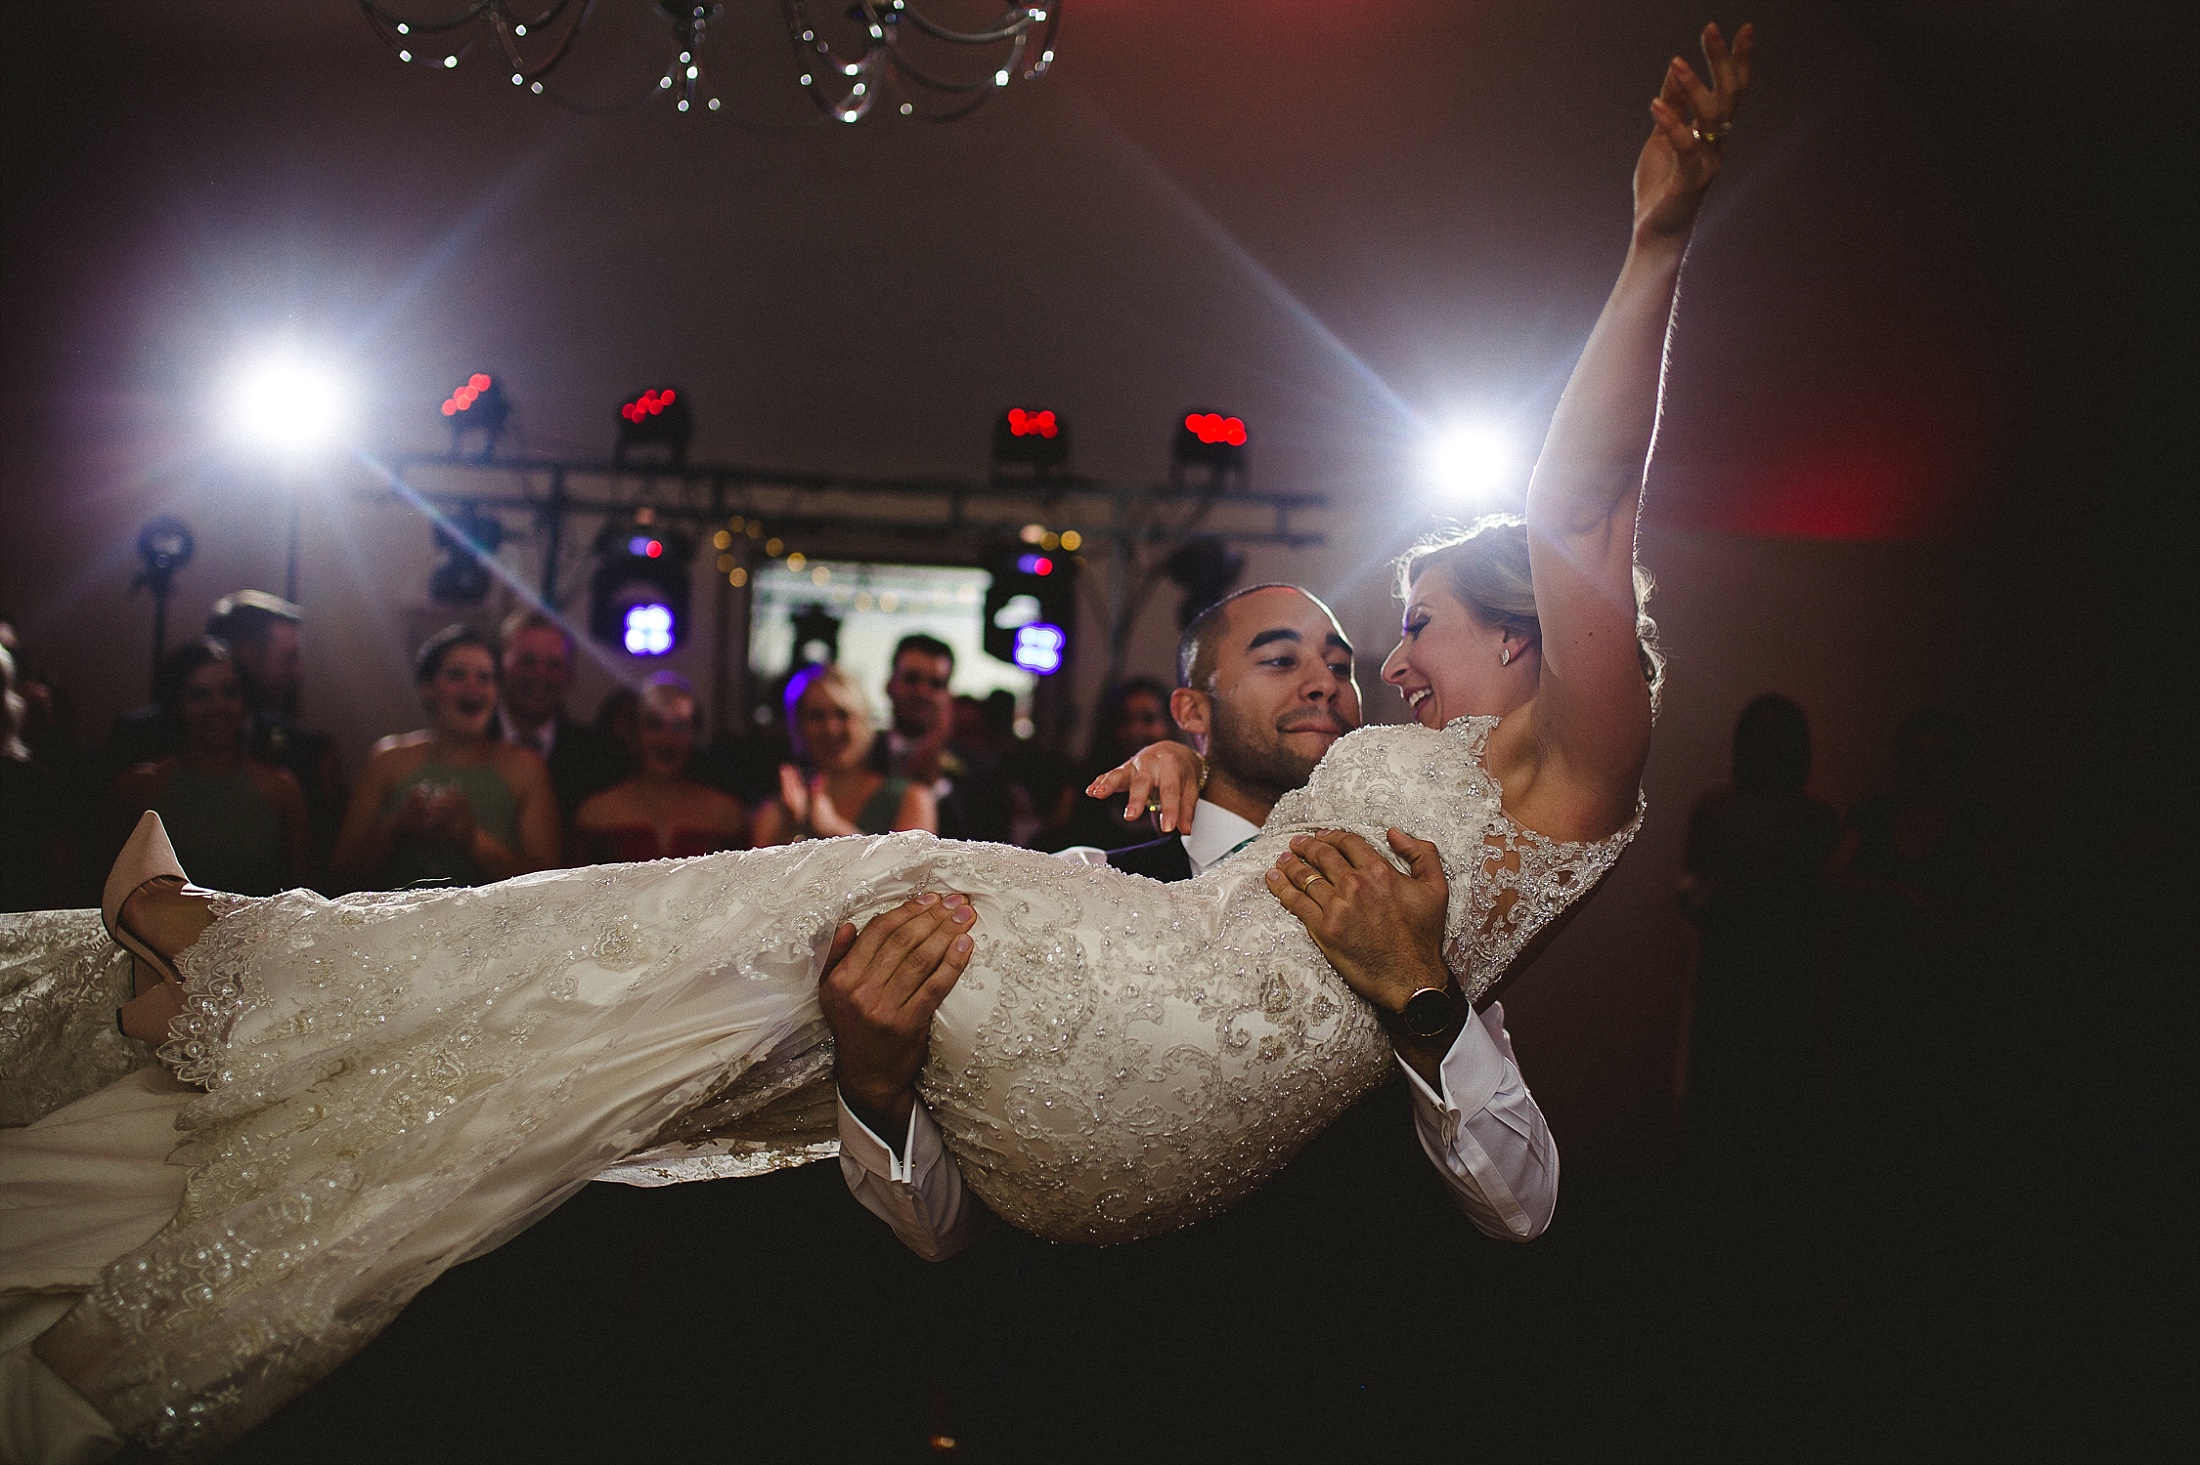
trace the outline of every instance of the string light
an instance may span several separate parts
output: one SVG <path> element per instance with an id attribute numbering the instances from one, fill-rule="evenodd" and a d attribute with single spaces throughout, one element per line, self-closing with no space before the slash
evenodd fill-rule
<path id="1" fill-rule="evenodd" d="M 782 0 L 781 13 L 795 44 L 815 53 L 846 85 L 839 93 L 818 85 L 817 68 L 800 73 L 799 83 L 825 118 L 848 123 L 863 119 L 890 81 L 903 95 L 894 102 L 897 115 L 933 121 L 958 121 L 1018 79 L 1034 82 L 1053 65 L 1061 4 L 1009 4 L 989 27 L 961 30 L 931 18 L 908 0 L 856 0 L 846 8 L 856 49 L 842 52 L 807 20 L 810 0 Z M 672 26 L 675 61 L 650 76 L 644 91 L 621 102 L 567 99 L 545 85 L 571 55 L 593 6 L 590 0 L 547 0 L 547 8 L 522 21 L 514 5 L 540 6 L 544 0 L 447 0 L 447 19 L 401 19 L 381 0 L 359 0 L 368 25 L 403 62 L 453 70 L 475 45 L 485 42 L 501 55 L 514 86 L 593 114 L 630 110 L 671 92 L 677 111 L 724 111 L 723 98 L 701 94 L 707 78 L 703 43 L 710 23 L 724 8 L 723 0 L 663 0 L 655 7 Z M 935 57 L 975 54 L 988 58 L 982 68 L 943 74 Z M 416 58 L 412 39 L 416 33 L 448 43 L 443 55 Z"/>

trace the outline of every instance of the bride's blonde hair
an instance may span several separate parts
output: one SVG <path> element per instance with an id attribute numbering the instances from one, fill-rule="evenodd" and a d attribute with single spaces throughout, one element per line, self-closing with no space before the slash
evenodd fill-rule
<path id="1" fill-rule="evenodd" d="M 1489 514 L 1468 524 L 1434 532 L 1411 547 L 1396 561 L 1396 591 L 1402 601 L 1424 572 L 1434 568 L 1443 574 L 1445 585 L 1477 618 L 1519 636 L 1540 638 L 1525 519 L 1513 514 Z M 1632 568 L 1639 661 L 1655 713 L 1662 693 L 1666 659 L 1657 644 L 1657 627 L 1645 608 L 1655 583 L 1649 571 L 1638 564 Z"/>

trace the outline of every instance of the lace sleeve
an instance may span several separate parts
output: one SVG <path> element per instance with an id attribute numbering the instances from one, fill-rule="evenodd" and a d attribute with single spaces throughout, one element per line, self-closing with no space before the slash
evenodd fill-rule
<path id="1" fill-rule="evenodd" d="M 113 1010 L 133 994 L 130 957 L 107 937 L 96 910 L 0 914 L 0 1078 L 0 1125 L 25 1125 L 154 1061 L 153 1049 L 119 1034 Z"/>

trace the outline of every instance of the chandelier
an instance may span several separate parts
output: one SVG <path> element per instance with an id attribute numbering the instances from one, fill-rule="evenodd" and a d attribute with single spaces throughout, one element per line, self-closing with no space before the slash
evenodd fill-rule
<path id="1" fill-rule="evenodd" d="M 996 20 L 976 30 L 956 29 L 930 18 L 917 8 L 918 0 L 854 0 L 828 11 L 837 25 L 837 45 L 813 19 L 807 0 L 776 0 L 793 50 L 797 82 L 824 119 L 854 124 L 883 103 L 918 121 L 949 122 L 967 116 L 1015 80 L 1035 81 L 1052 66 L 1062 0 L 1006 5 Z M 556 72 L 570 58 L 597 6 L 597 0 L 532 0 L 540 9 L 523 16 L 510 0 L 473 0 L 439 18 L 413 19 L 379 0 L 358 0 L 368 23 L 404 64 L 438 70 L 455 69 L 479 49 L 501 64 L 513 85 L 574 110 L 599 114 L 625 111 L 671 99 L 679 112 L 721 111 L 725 101 L 710 86 L 704 59 L 705 35 L 727 6 L 707 0 L 658 0 L 655 7 L 670 24 L 666 64 L 631 95 L 608 104 L 564 94 L 553 84 Z M 736 4 L 766 4 L 771 0 L 729 0 Z M 948 75 L 935 70 L 943 60 L 953 68 Z"/>

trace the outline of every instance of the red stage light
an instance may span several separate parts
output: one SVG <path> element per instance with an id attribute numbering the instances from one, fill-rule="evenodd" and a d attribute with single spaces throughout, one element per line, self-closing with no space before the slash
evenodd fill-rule
<path id="1" fill-rule="evenodd" d="M 1186 416 L 1183 427 L 1205 445 L 1226 445 L 1240 447 L 1247 443 L 1247 431 L 1242 419 L 1234 416 L 1224 417 L 1215 413 L 1195 414 Z"/>
<path id="2" fill-rule="evenodd" d="M 650 416 L 659 416 L 678 399 L 676 392 L 670 388 L 661 392 L 654 390 L 646 391 L 638 398 L 620 407 L 620 417 L 630 422 L 638 423 Z"/>
<path id="3" fill-rule="evenodd" d="M 645 546 L 645 555 L 652 559 L 661 557 L 664 551 L 662 541 L 655 539 L 650 539 Z"/>
<path id="4" fill-rule="evenodd" d="M 468 380 L 467 389 L 476 394 L 487 389 L 492 383 L 492 378 L 486 374 L 480 373 L 474 373 Z"/>
<path id="5" fill-rule="evenodd" d="M 447 417 L 455 415 L 459 409 L 455 400 L 446 400 L 441 406 L 441 413 Z"/>
<path id="6" fill-rule="evenodd" d="M 1011 408 L 1006 415 L 1011 434 L 1017 437 L 1035 436 L 1048 439 L 1056 438 L 1060 430 L 1056 414 L 1051 410 L 1028 412 L 1020 408 Z"/>

